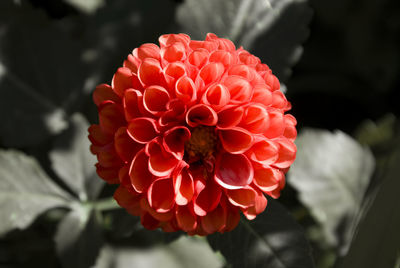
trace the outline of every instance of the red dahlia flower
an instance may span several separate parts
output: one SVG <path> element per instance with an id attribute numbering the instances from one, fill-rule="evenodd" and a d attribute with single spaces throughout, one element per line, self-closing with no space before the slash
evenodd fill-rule
<path id="1" fill-rule="evenodd" d="M 293 142 L 297 134 L 295 127 L 296 121 L 294 117 L 284 113 L 292 107 L 281 91 L 279 82 L 267 65 L 261 63 L 259 59 L 242 48 L 236 49 L 232 41 L 208 34 L 205 41 L 196 41 L 184 34 L 170 34 L 159 37 L 159 46 L 152 44 L 144 44 L 134 49 L 114 75 L 111 86 L 104 84 L 98 86 L 92 95 L 99 112 L 99 124 L 89 127 L 92 153 L 97 155 L 98 161 L 96 165 L 98 175 L 109 183 L 120 184 L 114 195 L 117 202 L 131 214 L 140 216 L 143 226 L 149 229 L 161 228 L 165 231 L 183 230 L 189 234 L 207 235 L 216 232 L 226 232 L 235 228 L 239 221 L 241 211 L 249 220 L 253 219 L 266 208 L 267 200 L 264 194 L 277 198 L 285 183 L 284 174 L 295 159 L 296 148 Z"/>

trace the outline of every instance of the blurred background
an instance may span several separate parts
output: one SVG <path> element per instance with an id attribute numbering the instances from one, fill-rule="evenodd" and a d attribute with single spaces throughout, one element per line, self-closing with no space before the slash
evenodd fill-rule
<path id="1" fill-rule="evenodd" d="M 304 258 L 289 245 L 292 238 L 290 231 L 299 232 L 317 267 L 400 268 L 400 179 L 400 137 L 399 133 L 400 99 L 400 1 L 394 0 L 152 0 L 0 0 L 0 267 L 292 267 L 293 259 Z M 104 185 L 95 173 L 93 165 L 96 161 L 88 151 L 87 129 L 90 123 L 97 123 L 97 111 L 90 95 L 98 83 L 110 83 L 115 71 L 132 50 L 144 43 L 157 43 L 160 34 L 186 32 L 193 39 L 204 39 L 207 31 L 228 38 L 257 56 L 270 67 L 280 80 L 298 123 L 298 157 L 287 177 L 287 185 L 279 201 L 290 213 L 293 225 L 288 224 L 286 236 L 276 236 L 282 229 L 256 230 L 269 248 L 264 258 L 257 250 L 258 240 L 249 239 L 226 250 L 216 240 L 227 237 L 200 238 L 144 230 L 137 219 L 121 210 L 109 210 L 105 201 L 115 190 L 114 186 Z M 247 238 L 245 231 L 233 234 L 229 239 Z M 301 262 L 300 267 L 311 267 Z"/>

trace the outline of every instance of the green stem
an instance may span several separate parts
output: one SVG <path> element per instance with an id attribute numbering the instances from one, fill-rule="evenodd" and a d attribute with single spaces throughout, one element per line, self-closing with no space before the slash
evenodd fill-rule
<path id="1" fill-rule="evenodd" d="M 96 201 L 91 204 L 94 210 L 103 211 L 117 209 L 122 209 L 114 199 L 113 197 L 109 197 L 111 198 L 107 198 L 99 200 Z"/>

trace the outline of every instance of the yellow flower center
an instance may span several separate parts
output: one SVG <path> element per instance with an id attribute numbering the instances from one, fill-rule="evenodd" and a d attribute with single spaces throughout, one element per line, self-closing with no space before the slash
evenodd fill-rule
<path id="1" fill-rule="evenodd" d="M 212 127 L 198 126 L 191 131 L 191 136 L 189 140 L 185 143 L 185 149 L 188 154 L 191 158 L 195 157 L 206 158 L 210 157 L 214 152 L 217 140 L 215 133 L 215 129 Z"/>

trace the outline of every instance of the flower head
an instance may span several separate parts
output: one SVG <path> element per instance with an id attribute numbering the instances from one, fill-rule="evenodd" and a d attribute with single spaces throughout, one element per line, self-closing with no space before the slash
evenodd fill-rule
<path id="1" fill-rule="evenodd" d="M 267 65 L 261 63 L 259 59 L 242 48 L 237 49 L 231 41 L 209 33 L 204 41 L 191 40 L 186 34 L 170 34 L 159 37 L 159 46 L 152 44 L 144 44 L 134 49 L 114 75 L 111 85 L 101 84 L 94 90 L 93 99 L 98 108 L 99 124 L 89 127 L 92 153 L 97 155 L 98 161 L 96 165 L 98 175 L 109 183 L 120 184 L 113 197 L 131 214 L 140 216 L 143 226 L 149 229 L 161 228 L 165 231 L 182 230 L 190 234 L 206 235 L 216 232 L 228 232 L 238 225 L 241 211 L 251 221 L 268 206 L 265 194 L 277 198 L 285 183 L 284 175 L 295 158 L 296 148 L 293 142 L 297 134 L 295 127 L 296 121 L 294 117 L 285 113 L 291 106 L 281 91 L 279 82 Z"/>

